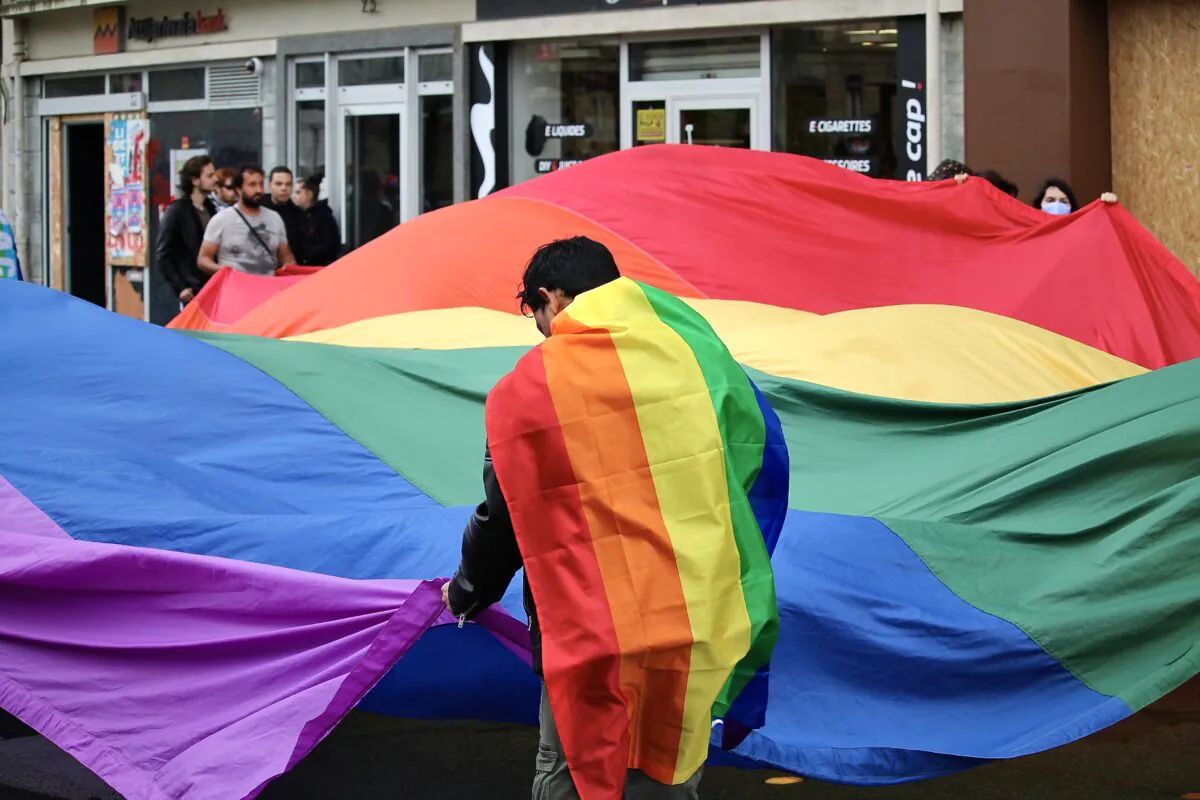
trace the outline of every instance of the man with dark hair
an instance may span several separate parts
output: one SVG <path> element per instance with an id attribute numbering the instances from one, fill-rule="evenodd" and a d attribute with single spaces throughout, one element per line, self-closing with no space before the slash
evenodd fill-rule
<path id="1" fill-rule="evenodd" d="M 547 338 L 551 335 L 551 320 L 578 295 L 620 278 L 620 272 L 610 251 L 603 245 L 585 237 L 580 236 L 548 243 L 537 250 L 528 265 L 517 297 L 522 313 L 534 318 L 539 331 Z"/>
<path id="2" fill-rule="evenodd" d="M 278 267 L 296 263 L 288 244 L 286 231 L 283 221 L 278 214 L 264 207 L 264 173 L 261 167 L 254 165 L 243 165 L 234 176 L 233 184 L 239 195 L 239 203 L 219 212 L 208 225 L 197 262 L 200 268 L 212 275 L 225 266 L 247 273 L 261 275 L 273 275 Z"/>
<path id="3" fill-rule="evenodd" d="M 208 281 L 209 274 L 197 266 L 205 230 L 217 211 L 210 197 L 215 185 L 215 172 L 212 160 L 207 156 L 193 156 L 185 162 L 179 173 L 178 198 L 167 207 L 160 220 L 155 256 L 158 268 L 182 304 L 189 303 Z"/>
<path id="4" fill-rule="evenodd" d="M 539 364 L 585 364 L 598 348 L 615 347 L 603 329 L 623 331 L 624 345 L 647 355 L 657 327 L 647 324 L 644 312 L 653 291 L 623 279 L 607 247 L 583 236 L 549 243 L 537 250 L 525 270 L 518 298 L 522 312 L 533 318 L 547 342 L 524 359 L 489 395 L 486 425 L 489 440 L 484 459 L 484 497 L 464 529 L 460 566 L 443 591 L 448 608 L 462 623 L 501 599 L 517 570 L 526 567 L 523 599 L 529 622 L 533 669 L 546 680 L 540 711 L 541 730 L 533 797 L 546 800 L 579 798 L 579 785 L 595 787 L 598 773 L 592 755 L 603 750 L 604 775 L 622 785 L 625 799 L 695 800 L 709 736 L 708 708 L 700 708 L 701 724 L 684 726 L 693 745 L 679 762 L 647 743 L 667 729 L 678 743 L 682 735 L 661 701 L 647 700 L 660 687 L 686 685 L 686 669 L 674 661 L 679 637 L 645 638 L 643 644 L 597 655 L 596 644 L 606 622 L 589 616 L 558 591 L 562 585 L 581 586 L 579 538 L 589 536 L 589 522 L 569 510 L 579 503 L 597 520 L 614 520 L 611 538 L 604 538 L 607 553 L 641 552 L 647 536 L 644 518 L 623 517 L 616 504 L 631 502 L 633 473 L 622 472 L 621 459 L 578 455 L 615 472 L 572 474 L 557 449 L 555 427 L 570 430 L 580 448 L 622 444 L 599 441 L 625 409 L 613 398 L 630 391 L 623 376 L 577 373 L 572 377 Z M 640 389 L 658 394 L 640 396 L 651 404 L 673 396 L 687 370 L 660 349 L 649 356 L 655 363 L 640 373 Z M 542 420 L 538 398 L 548 390 L 551 375 L 561 390 L 579 402 L 565 420 Z M 728 373 L 746 377 L 710 329 L 694 341 Z M 625 710 L 614 711 L 617 663 L 642 663 L 646 678 L 630 678 Z M 632 618 L 660 620 L 663 606 L 648 593 L 620 605 Z M 672 469 L 693 469 L 698 462 L 711 463 L 711 449 L 685 446 L 673 450 Z M 739 413 L 731 402 L 721 405 L 716 416 L 760 411 L 746 379 Z M 719 622 L 700 648 L 729 635 Z M 722 585 L 707 587 L 712 602 L 725 603 Z M 716 496 L 696 495 L 697 506 L 722 504 Z M 592 723 L 580 718 L 601 707 L 608 716 Z M 579 408 L 594 408 L 602 423 L 579 415 Z M 670 582 L 671 575 L 646 575 L 641 580 Z M 760 560 L 769 573 L 769 556 L 764 545 Z M 631 726 L 623 739 L 611 725 Z M 713 559 L 719 544 L 704 544 Z M 697 534 L 702 539 L 716 530 L 711 526 Z M 695 514 L 694 519 L 719 516 L 714 512 Z M 541 622 L 533 600 L 543 604 Z M 637 564 L 652 573 L 655 565 Z"/>
<path id="5" fill-rule="evenodd" d="M 307 222 L 305 212 L 293 202 L 293 174 L 287 166 L 280 165 L 273 168 L 269 176 L 269 197 L 263 202 L 263 207 L 276 212 L 283 220 L 288 239 L 288 244 L 299 263 L 305 263 L 303 248 L 304 233 Z"/>

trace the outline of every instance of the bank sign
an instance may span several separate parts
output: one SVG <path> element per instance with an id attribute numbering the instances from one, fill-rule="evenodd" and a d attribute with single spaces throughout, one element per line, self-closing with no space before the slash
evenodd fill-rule
<path id="1" fill-rule="evenodd" d="M 185 12 L 179 17 L 172 18 L 167 16 L 159 17 L 129 18 L 126 33 L 126 40 L 144 41 L 148 43 L 164 38 L 183 37 L 223 32 L 228 30 L 227 18 L 222 9 L 218 9 L 213 13 L 206 14 L 202 11 Z"/>
<path id="2" fill-rule="evenodd" d="M 720 3 L 743 2 L 747 0 L 554 0 L 550 3 L 546 0 L 477 0 L 477 19 L 481 20 L 504 19 L 522 17 L 653 8 L 684 6 L 707 5 Z"/>

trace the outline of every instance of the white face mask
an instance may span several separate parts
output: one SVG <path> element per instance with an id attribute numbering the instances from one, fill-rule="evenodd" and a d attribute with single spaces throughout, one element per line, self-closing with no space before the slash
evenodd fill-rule
<path id="1" fill-rule="evenodd" d="M 1043 202 L 1041 207 L 1043 211 L 1049 214 L 1058 216 L 1061 215 L 1068 215 L 1073 212 L 1069 203 L 1065 201 L 1048 201 Z"/>

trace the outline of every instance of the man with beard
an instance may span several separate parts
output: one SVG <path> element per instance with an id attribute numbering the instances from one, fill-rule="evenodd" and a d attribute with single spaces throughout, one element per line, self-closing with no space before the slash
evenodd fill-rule
<path id="1" fill-rule="evenodd" d="M 248 165 L 240 168 L 234 178 L 234 188 L 238 191 L 239 203 L 221 211 L 212 218 L 205 233 L 197 264 L 205 272 L 214 274 L 224 267 L 251 274 L 273 275 L 277 267 L 296 263 L 289 247 L 285 225 L 281 217 L 275 212 L 263 207 L 265 174 L 261 167 Z"/>

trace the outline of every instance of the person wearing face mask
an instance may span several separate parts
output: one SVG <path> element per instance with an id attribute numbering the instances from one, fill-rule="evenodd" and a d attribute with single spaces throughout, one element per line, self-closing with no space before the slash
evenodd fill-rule
<path id="1" fill-rule="evenodd" d="M 1051 178 L 1046 181 L 1035 196 L 1032 205 L 1051 215 L 1058 216 L 1066 216 L 1079 209 L 1075 194 L 1071 188 L 1063 179 Z"/>

